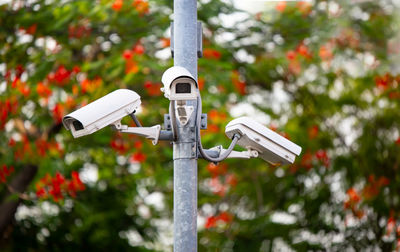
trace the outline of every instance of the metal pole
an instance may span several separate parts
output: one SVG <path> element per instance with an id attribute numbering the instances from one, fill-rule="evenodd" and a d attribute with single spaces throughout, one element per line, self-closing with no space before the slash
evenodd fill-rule
<path id="1" fill-rule="evenodd" d="M 178 129 L 177 128 L 178 138 L 173 144 L 174 174 L 174 252 L 197 252 L 197 183 L 196 132 L 195 115 L 197 114 L 195 101 L 188 101 L 186 105 L 191 106 L 195 109 L 186 125 L 182 126 L 177 121 Z M 184 67 L 197 79 L 197 0 L 174 0 L 174 32 L 173 36 L 174 44 L 174 65 Z"/>

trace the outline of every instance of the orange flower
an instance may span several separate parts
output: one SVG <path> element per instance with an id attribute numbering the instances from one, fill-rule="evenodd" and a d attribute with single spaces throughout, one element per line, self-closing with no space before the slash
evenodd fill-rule
<path id="1" fill-rule="evenodd" d="M 125 69 L 125 73 L 128 74 L 132 73 L 133 74 L 137 73 L 139 70 L 138 64 L 135 61 L 131 59 L 126 62 Z"/>
<path id="2" fill-rule="evenodd" d="M 39 96 L 46 98 L 48 98 L 52 93 L 51 89 L 46 85 L 45 85 L 41 82 L 39 82 L 36 88 L 36 90 Z"/>
<path id="3" fill-rule="evenodd" d="M 133 154 L 132 153 L 131 159 L 130 157 L 131 162 L 138 163 L 142 163 L 146 160 L 147 156 L 143 153 L 139 151 L 137 152 Z"/>
<path id="4" fill-rule="evenodd" d="M 147 1 L 141 0 L 134 0 L 132 4 L 132 5 L 140 15 L 147 14 L 149 11 L 149 5 Z"/>
<path id="5" fill-rule="evenodd" d="M 225 182 L 231 186 L 234 187 L 237 185 L 238 181 L 237 176 L 236 178 L 235 174 L 228 174 L 225 178 Z"/>
<path id="6" fill-rule="evenodd" d="M 220 164 L 216 165 L 213 163 L 209 163 L 207 166 L 207 170 L 211 173 L 212 177 L 216 177 L 220 175 L 226 174 L 227 170 L 227 165 L 225 164 Z"/>
<path id="7" fill-rule="evenodd" d="M 219 60 L 220 59 L 222 54 L 218 51 L 214 49 L 209 48 L 205 48 L 203 51 L 203 54 L 204 58 L 213 59 Z"/>
<path id="8" fill-rule="evenodd" d="M 330 47 L 326 45 L 322 45 L 319 50 L 319 54 L 320 58 L 324 61 L 328 61 L 332 59 L 333 58 L 333 54 L 331 49 Z"/>
<path id="9" fill-rule="evenodd" d="M 388 73 L 387 73 L 383 76 L 376 76 L 375 78 L 375 82 L 377 87 L 382 89 L 385 90 L 389 87 L 389 83 L 393 82 L 392 81 L 392 76 Z"/>
<path id="10" fill-rule="evenodd" d="M 54 107 L 52 111 L 53 114 L 53 118 L 56 123 L 60 123 L 62 122 L 62 118 L 64 113 L 64 108 L 62 104 L 58 103 L 54 106 Z"/>
<path id="11" fill-rule="evenodd" d="M 100 77 L 96 77 L 96 78 L 92 80 L 86 79 L 84 79 L 81 83 L 81 91 L 82 93 L 86 93 L 86 92 L 90 93 L 94 91 L 99 88 L 102 84 L 103 83 L 101 78 Z"/>
<path id="12" fill-rule="evenodd" d="M 112 8 L 113 10 L 119 12 L 123 5 L 123 0 L 115 0 L 113 4 L 112 3 Z"/>
<path id="13" fill-rule="evenodd" d="M 159 83 L 153 83 L 150 81 L 146 81 L 144 85 L 144 87 L 150 96 L 158 96 L 162 94 L 161 89 L 162 85 Z"/>
<path id="14" fill-rule="evenodd" d="M 310 52 L 308 47 L 302 43 L 301 42 L 299 46 L 298 46 L 296 51 L 301 55 L 304 57 L 309 59 L 313 57 L 312 56 Z"/>
<path id="15" fill-rule="evenodd" d="M 277 3 L 275 7 L 276 10 L 282 13 L 285 11 L 287 4 L 285 1 L 281 1 Z"/>
<path id="16" fill-rule="evenodd" d="M 142 55 L 145 51 L 145 49 L 143 45 L 139 42 L 133 47 L 133 53 L 137 54 L 138 55 Z"/>
<path id="17" fill-rule="evenodd" d="M 128 60 L 132 58 L 133 54 L 134 53 L 130 50 L 124 50 L 123 54 L 123 58 L 126 60 Z"/>
<path id="18" fill-rule="evenodd" d="M 164 48 L 169 47 L 170 45 L 170 39 L 168 38 L 162 38 L 160 39 L 161 43 L 161 47 Z"/>
<path id="19" fill-rule="evenodd" d="M 301 162 L 300 162 L 302 167 L 306 168 L 306 170 L 310 170 L 311 169 L 313 165 L 312 164 L 313 156 L 311 152 L 309 151 L 307 151 L 302 157 Z"/>
<path id="20" fill-rule="evenodd" d="M 207 218 L 205 224 L 205 228 L 207 229 L 215 227 L 217 222 L 218 218 L 214 217 L 215 216 L 211 216 Z"/>
<path id="21" fill-rule="evenodd" d="M 231 75 L 231 79 L 235 87 L 239 94 L 244 95 L 246 94 L 246 82 L 242 80 L 241 81 L 241 76 L 240 76 L 238 71 L 237 70 L 233 70 Z"/>
<path id="22" fill-rule="evenodd" d="M 356 203 L 358 203 L 361 199 L 359 195 L 355 189 L 354 188 L 350 188 L 349 190 L 348 188 L 347 194 L 348 196 L 350 201 Z"/>
<path id="23" fill-rule="evenodd" d="M 302 69 L 301 70 L 301 66 L 300 63 L 296 60 L 294 60 L 289 63 L 289 71 L 294 74 L 296 75 L 300 74 Z"/>
<path id="24" fill-rule="evenodd" d="M 301 1 L 297 3 L 297 7 L 300 12 L 304 15 L 308 15 L 311 11 L 312 7 L 311 3 L 303 1 Z"/>
<path id="25" fill-rule="evenodd" d="M 37 28 L 37 24 L 34 24 L 30 26 L 26 29 L 26 33 L 31 35 L 35 34 Z"/>
<path id="26" fill-rule="evenodd" d="M 286 54 L 286 58 L 289 60 L 294 60 L 296 58 L 297 54 L 298 53 L 292 50 L 288 51 Z"/>
<path id="27" fill-rule="evenodd" d="M 199 77 L 198 80 L 198 86 L 199 90 L 202 90 L 204 86 L 205 81 L 203 77 Z"/>

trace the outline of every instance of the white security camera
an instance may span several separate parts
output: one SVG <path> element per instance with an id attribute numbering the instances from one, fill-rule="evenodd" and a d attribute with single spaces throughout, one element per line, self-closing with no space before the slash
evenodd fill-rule
<path id="1" fill-rule="evenodd" d="M 298 156 L 301 152 L 301 147 L 292 142 L 287 139 L 250 118 L 246 117 L 240 117 L 229 122 L 226 127 L 225 132 L 228 137 L 232 138 L 235 133 L 240 134 L 241 138 L 238 140 L 237 144 L 247 149 L 252 151 L 254 150 L 258 152 L 258 156 L 271 164 L 276 165 L 290 164 L 294 162 L 296 156 Z"/>
<path id="2" fill-rule="evenodd" d="M 63 123 L 66 129 L 71 131 L 72 134 L 75 138 L 90 134 L 111 124 L 116 124 L 117 126 L 121 126 L 119 122 L 124 117 L 132 113 L 137 110 L 141 103 L 140 97 L 136 92 L 126 89 L 119 89 L 108 94 L 67 115 L 63 119 Z"/>
<path id="3" fill-rule="evenodd" d="M 162 82 L 165 88 L 163 89 L 165 96 L 171 100 L 182 100 L 180 101 L 189 100 L 197 100 L 197 83 L 195 79 L 187 69 L 179 66 L 175 66 L 170 68 L 165 71 L 162 77 Z"/>

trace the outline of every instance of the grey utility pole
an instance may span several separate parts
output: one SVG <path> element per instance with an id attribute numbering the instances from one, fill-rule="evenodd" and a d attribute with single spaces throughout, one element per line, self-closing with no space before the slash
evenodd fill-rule
<path id="1" fill-rule="evenodd" d="M 174 176 L 174 252 L 197 252 L 197 158 L 196 117 L 197 112 L 196 105 L 196 101 L 187 101 L 187 105 L 192 106 L 195 108 L 187 124 L 183 125 L 177 122 L 178 127 L 177 132 L 178 137 L 173 144 Z M 174 56 L 174 65 L 183 67 L 187 69 L 197 81 L 197 0 L 174 0 L 173 44 Z M 175 111 L 170 112 L 175 113 Z"/>

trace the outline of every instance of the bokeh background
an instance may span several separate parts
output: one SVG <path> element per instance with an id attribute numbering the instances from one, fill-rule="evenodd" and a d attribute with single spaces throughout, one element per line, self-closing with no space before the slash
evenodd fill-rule
<path id="1" fill-rule="evenodd" d="M 199 59 L 199 83 L 203 100 L 203 111 L 208 113 L 208 129 L 202 133 L 203 146 L 228 145 L 230 141 L 224 134 L 224 127 L 233 118 L 246 114 L 303 147 L 302 154 L 292 166 L 274 167 L 261 160 L 227 160 L 216 166 L 199 159 L 199 194 L 198 209 L 199 251 L 323 251 L 398 251 L 400 243 L 400 172 L 400 18 L 400 0 L 315 0 L 308 2 L 284 2 L 199 0 L 197 17 L 203 22 L 203 58 Z M 62 126 L 61 120 L 64 115 L 118 88 L 131 88 L 143 98 L 138 116 L 143 125 L 163 124 L 163 114 L 168 113 L 168 101 L 160 91 L 160 78 L 164 70 L 173 65 L 169 47 L 170 23 L 173 18 L 172 1 L 166 0 L 62 0 L 2 0 L 0 7 L 0 250 L 8 251 L 172 251 L 172 227 L 173 185 L 172 146 L 164 141 L 153 147 L 150 141 L 135 136 L 118 134 L 108 128 L 75 140 Z M 127 117 L 124 124 L 134 125 Z"/>

